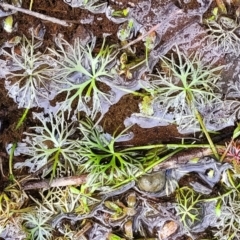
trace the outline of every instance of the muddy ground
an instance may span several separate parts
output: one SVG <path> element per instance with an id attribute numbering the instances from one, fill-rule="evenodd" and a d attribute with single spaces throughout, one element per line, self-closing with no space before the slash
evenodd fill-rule
<path id="1" fill-rule="evenodd" d="M 73 25 L 66 27 L 36 18 L 19 12 L 14 15 L 14 23 L 17 23 L 16 28 L 12 33 L 6 33 L 2 26 L 0 29 L 0 40 L 2 44 L 17 35 L 20 36 L 25 35 L 30 38 L 29 28 L 36 27 L 41 24 L 45 27 L 46 31 L 41 49 L 43 53 L 49 47 L 55 47 L 54 37 L 61 33 L 67 41 L 71 42 L 78 37 L 82 38 L 90 32 L 97 37 L 97 47 L 100 46 L 103 40 L 103 33 L 108 34 L 107 44 L 118 44 L 121 48 L 121 43 L 117 37 L 117 33 L 119 25 L 109 20 L 105 14 L 94 14 L 86 10 L 72 7 L 60 0 L 34 0 L 32 10 L 50 16 L 65 20 Z M 169 42 L 180 41 L 179 38 L 189 39 L 187 47 L 188 51 L 200 51 L 199 39 L 206 34 L 202 25 L 202 18 L 206 18 L 211 15 L 211 11 L 216 5 L 214 0 L 210 6 L 206 7 L 208 1 L 200 1 L 194 0 L 186 1 L 162 0 L 164 1 L 152 0 L 151 5 L 153 9 L 164 9 L 163 14 L 167 17 L 174 13 L 172 9 L 181 9 L 181 13 L 178 18 L 170 17 L 171 24 L 168 29 L 162 25 L 162 36 L 157 46 L 166 46 L 167 52 Z M 3 78 L 0 82 L 0 155 L 3 159 L 3 174 L 8 177 L 8 155 L 6 151 L 6 147 L 9 143 L 22 141 L 23 132 L 28 130 L 31 126 L 35 125 L 35 120 L 30 116 L 32 111 L 41 111 L 41 109 L 35 108 L 31 109 L 26 119 L 21 127 L 17 131 L 15 128 L 18 120 L 22 115 L 25 109 L 19 109 L 16 103 L 9 97 L 6 89 Z M 176 126 L 172 125 L 149 128 L 142 128 L 136 124 L 130 128 L 134 135 L 133 139 L 123 144 L 134 145 L 146 145 L 156 143 L 180 143 L 182 137 L 196 137 L 200 136 L 200 143 L 206 143 L 206 139 L 197 133 L 194 135 L 184 135 L 179 133 Z M 131 94 L 127 94 L 120 99 L 117 103 L 112 106 L 101 121 L 101 124 L 106 132 L 112 134 L 117 130 L 122 131 L 125 127 L 123 121 L 133 113 L 139 112 L 138 105 L 141 99 L 139 96 L 135 96 Z M 139 7 L 141 3 L 147 2 L 140 0 L 119 0 L 117 1 L 109 0 L 107 4 L 115 9 L 122 9 L 125 7 L 132 7 L 136 11 L 135 13 L 139 20 L 148 30 L 159 22 L 156 12 L 149 10 L 146 14 L 144 8 Z M 199 32 L 193 36 L 189 33 L 184 36 L 181 35 L 183 30 L 189 27 L 190 24 L 200 25 Z M 227 142 L 230 138 L 232 128 L 228 128 L 221 131 L 223 137 L 215 141 Z M 138 43 L 134 45 L 137 50 L 136 54 L 140 57 L 144 55 L 144 49 L 142 43 Z M 206 230 L 199 239 L 211 239 Z M 30 1 L 23 1 L 22 8 L 29 8 Z M 218 64 L 226 61 L 222 55 L 215 63 Z M 14 157 L 14 162 L 23 160 L 22 156 Z M 167 7 L 171 2 L 175 7 L 169 10 Z M 79 23 L 84 20 L 91 19 L 90 23 Z M 234 12 L 238 6 L 234 6 L 229 11 Z M 2 177 L 1 182 L 7 182 L 7 178 Z M 59 98 L 52 101 L 53 106 L 58 101 Z M 189 239 L 186 236 L 178 239 Z M 16 176 L 23 173 L 15 172 Z M 137 33 L 135 39 L 141 34 Z M 199 8 L 203 8 L 202 13 Z"/>
<path id="2" fill-rule="evenodd" d="M 30 37 L 29 28 L 36 27 L 40 24 L 44 24 L 46 31 L 42 48 L 43 52 L 48 47 L 54 46 L 54 37 L 59 34 L 63 34 L 65 39 L 72 43 L 74 38 L 81 36 L 82 37 L 90 30 L 97 38 L 98 44 L 102 44 L 103 32 L 111 35 L 107 38 L 108 44 L 117 44 L 121 47 L 121 43 L 116 35 L 119 25 L 112 22 L 103 14 L 93 14 L 86 10 L 78 8 L 72 8 L 61 1 L 45 1 L 35 0 L 33 6 L 32 10 L 44 14 L 69 21 L 73 25 L 70 27 L 65 27 L 24 14 L 18 13 L 14 15 L 14 22 L 17 23 L 17 29 L 11 33 L 6 33 L 2 27 L 0 33 L 2 43 L 17 35 L 19 36 L 24 35 Z M 19 109 L 12 99 L 7 96 L 7 92 L 4 87 L 4 81 L 1 81 L 0 96 L 1 101 L 0 104 L 1 134 L 0 145 L 3 156 L 5 152 L 5 146 L 9 143 L 17 140 L 21 140 L 22 133 L 32 124 L 31 113 L 19 131 L 13 131 L 17 119 L 19 119 L 23 113 L 23 109 Z M 133 113 L 139 112 L 138 104 L 141 98 L 129 94 L 122 97 L 119 102 L 110 107 L 109 111 L 105 115 L 102 124 L 106 132 L 113 133 L 117 129 L 120 131 L 124 129 L 123 121 Z M 179 134 L 175 126 L 171 125 L 164 127 L 146 128 L 142 129 L 136 123 L 131 129 L 134 134 L 134 139 L 129 144 L 141 145 L 160 142 L 164 143 L 171 142 L 178 142 L 177 139 L 184 135 Z M 152 6 L 158 5 L 163 8 L 171 2 L 186 13 L 177 20 L 178 24 L 174 26 L 174 30 L 167 30 L 162 37 L 160 44 L 164 45 L 165 42 L 174 40 L 176 34 L 181 34 L 182 29 L 192 21 L 196 22 L 200 20 L 198 16 L 191 17 L 187 14 L 188 10 L 197 10 L 200 4 L 193 0 L 186 4 L 179 1 L 172 1 L 152 1 Z M 118 4 L 110 0 L 107 3 L 115 9 L 121 9 L 132 5 L 126 1 L 120 0 Z M 94 19 L 90 24 L 82 24 L 74 23 L 89 18 L 90 15 Z M 204 15 L 205 17 L 215 6 L 214 1 Z M 196 42 L 191 45 L 197 45 L 199 35 L 197 33 L 194 39 L 188 39 Z M 150 11 L 145 18 L 149 19 L 153 18 L 154 13 Z M 30 2 L 24 1 L 22 8 L 28 8 Z M 143 47 L 141 46 L 138 54 L 142 55 Z M 54 106 L 54 101 L 51 102 Z M 33 109 L 35 112 L 37 109 Z"/>

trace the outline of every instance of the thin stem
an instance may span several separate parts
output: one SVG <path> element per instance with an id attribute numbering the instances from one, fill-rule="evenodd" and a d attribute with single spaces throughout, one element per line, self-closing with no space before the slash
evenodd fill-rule
<path id="1" fill-rule="evenodd" d="M 176 150 L 167 155 L 163 157 L 158 159 L 157 162 L 155 159 L 154 163 L 150 164 L 145 170 L 145 174 L 147 172 L 159 164 L 163 162 L 177 153 L 183 149 L 176 149 Z"/>
<path id="2" fill-rule="evenodd" d="M 13 143 L 10 153 L 9 158 L 9 180 L 12 181 L 16 178 L 14 176 L 13 173 L 13 167 L 12 169 L 13 165 L 13 160 L 14 152 L 17 146 L 17 145 L 16 141 L 15 143 Z"/>
<path id="3" fill-rule="evenodd" d="M 150 34 L 155 31 L 162 26 L 167 22 L 169 21 L 169 18 L 170 18 L 174 15 L 177 15 L 178 13 L 182 13 L 182 9 L 175 11 L 171 14 L 170 15 L 168 18 L 161 23 L 159 23 L 151 28 L 150 30 L 142 35 L 136 39 L 130 42 L 126 45 L 124 46 L 120 49 L 118 50 L 122 50 L 127 48 L 136 43 L 140 41 Z"/>
<path id="4" fill-rule="evenodd" d="M 155 144 L 157 145 L 152 145 L 142 146 L 132 147 L 125 149 L 122 150 L 123 152 L 127 151 L 142 150 L 148 150 L 156 148 L 160 148 L 175 149 L 181 148 L 182 149 L 187 148 L 185 149 L 194 148 L 208 148 L 212 146 L 209 144 Z M 218 145 L 217 148 L 220 148 L 224 146 Z"/>
<path id="5" fill-rule="evenodd" d="M 234 189 L 239 193 L 239 190 L 238 190 L 240 186 L 240 184 L 239 184 L 236 186 L 232 177 L 232 175 L 229 169 L 227 171 L 228 179 Z"/>
<path id="6" fill-rule="evenodd" d="M 91 91 L 92 93 L 93 88 L 96 89 L 95 81 L 96 81 L 93 77 L 90 81 L 90 87 L 89 85 L 86 95 L 88 97 L 92 96 L 91 95 Z"/>
<path id="7" fill-rule="evenodd" d="M 26 118 L 27 114 L 28 114 L 29 108 L 26 108 L 22 116 L 18 122 L 16 128 L 14 129 L 18 130 L 19 128 L 23 123 Z"/>
<path id="8" fill-rule="evenodd" d="M 213 153 L 217 160 L 221 159 L 220 158 L 215 146 L 207 130 L 200 114 L 196 107 L 195 108 L 194 101 L 194 97 L 192 92 L 188 91 L 187 92 L 186 97 L 188 104 L 192 109 L 205 135 L 207 139 L 211 149 Z"/>
<path id="9" fill-rule="evenodd" d="M 52 181 L 55 176 L 56 169 L 59 161 L 59 156 L 61 152 L 60 148 L 55 154 L 54 156 L 53 171 L 51 175 L 50 182 L 52 182 Z"/>
<path id="10" fill-rule="evenodd" d="M 136 43 L 140 41 L 147 36 L 158 29 L 158 28 L 163 24 L 159 23 L 153 27 L 146 33 L 142 35 L 136 39 L 123 46 L 120 50 L 126 49 L 127 48 Z"/>
<path id="11" fill-rule="evenodd" d="M 33 4 L 33 0 L 30 1 L 29 9 L 31 12 Z"/>
<path id="12" fill-rule="evenodd" d="M 227 146 L 225 150 L 220 159 L 220 162 L 222 162 L 225 158 L 234 140 L 234 139 L 233 137 Z"/>
<path id="13" fill-rule="evenodd" d="M 217 159 L 219 160 L 220 158 L 216 148 L 206 128 L 204 123 L 203 122 L 202 118 L 200 114 L 196 108 L 194 107 L 195 116 L 196 116 L 203 131 L 207 139 L 213 153 L 216 158 Z"/>
<path id="14" fill-rule="evenodd" d="M 199 201 L 203 202 L 207 202 L 216 201 L 223 198 L 223 197 L 227 196 L 236 190 L 234 189 L 232 189 L 227 192 L 219 196 L 211 198 L 205 199 L 200 199 Z"/>

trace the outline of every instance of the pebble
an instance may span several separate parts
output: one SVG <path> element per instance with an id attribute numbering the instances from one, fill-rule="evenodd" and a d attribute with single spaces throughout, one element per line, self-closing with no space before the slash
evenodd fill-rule
<path id="1" fill-rule="evenodd" d="M 137 180 L 137 184 L 138 188 L 142 191 L 149 192 L 153 193 L 161 191 L 164 188 L 166 180 L 165 171 L 157 171 L 159 172 L 155 172 L 148 174 L 146 174 L 142 176 Z"/>
<path id="2" fill-rule="evenodd" d="M 176 222 L 172 221 L 167 221 L 169 222 L 165 222 L 165 223 L 160 231 L 158 231 L 159 240 L 160 239 L 166 239 L 177 231 L 178 227 L 178 224 Z"/>

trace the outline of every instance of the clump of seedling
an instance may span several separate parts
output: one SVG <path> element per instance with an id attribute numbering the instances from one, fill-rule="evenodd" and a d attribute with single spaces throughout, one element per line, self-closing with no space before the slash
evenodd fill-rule
<path id="1" fill-rule="evenodd" d="M 103 130 L 98 126 L 94 126 L 90 120 L 86 122 L 81 122 L 80 129 L 84 136 L 81 141 L 81 147 L 79 153 L 82 159 L 82 162 L 80 166 L 80 170 L 89 173 L 88 182 L 91 183 L 99 183 L 102 185 L 110 185 L 119 183 L 125 179 L 134 178 L 136 173 L 142 170 L 142 165 L 145 159 L 139 153 L 133 150 L 129 150 L 128 148 L 122 149 L 116 146 L 117 141 L 125 132 L 120 133 L 118 136 L 114 137 L 109 136 L 103 133 Z"/>
<path id="2" fill-rule="evenodd" d="M 56 172 L 57 167 L 60 167 L 63 171 L 67 171 L 69 169 L 74 172 L 77 164 L 78 164 L 78 155 L 76 150 L 78 146 L 76 139 L 72 139 L 72 135 L 75 133 L 76 129 L 73 122 L 69 123 L 64 119 L 64 114 L 65 113 L 61 112 L 53 118 L 53 114 L 49 114 L 46 118 L 43 113 L 34 113 L 34 117 L 40 121 L 41 125 L 29 128 L 34 132 L 25 132 L 26 137 L 24 141 L 27 144 L 24 146 L 19 144 L 19 151 L 30 157 L 25 160 L 25 162 L 19 163 L 14 166 L 19 167 L 29 167 L 30 172 L 35 172 L 45 166 L 47 167 L 44 171 L 43 175 L 45 176 L 50 172 L 52 172 L 52 177 L 54 177 Z M 50 164 L 49 166 L 46 164 Z"/>
<path id="3" fill-rule="evenodd" d="M 220 95 L 218 92 L 219 89 L 217 83 L 220 77 L 219 73 L 223 66 L 214 67 L 203 63 L 200 55 L 196 53 L 189 56 L 181 52 L 177 46 L 175 48 L 175 54 L 172 54 L 170 58 L 166 57 L 161 57 L 162 71 L 157 70 L 157 74 L 151 75 L 151 78 L 147 81 L 143 81 L 143 88 L 152 95 L 153 101 L 163 109 L 164 115 L 171 112 L 180 125 L 186 118 L 188 122 L 188 128 L 196 128 L 196 123 L 200 125 L 207 138 L 215 156 L 217 157 L 218 155 L 206 128 L 203 119 L 205 113 L 201 113 L 201 109 L 203 109 L 207 106 L 220 101 Z"/>
<path id="4" fill-rule="evenodd" d="M 213 16 L 209 19 L 205 20 L 206 23 L 208 28 L 207 30 L 208 34 L 209 34 L 207 38 L 209 39 L 212 44 L 225 53 L 232 53 L 238 55 L 239 55 L 240 47 L 240 36 L 239 32 L 240 28 L 239 20 L 237 17 L 234 19 L 227 16 L 227 12 L 226 8 L 222 11 L 226 14 L 224 15 L 220 15 L 217 13 L 217 9 L 213 9 L 216 11 L 214 12 L 213 10 Z"/>
<path id="5" fill-rule="evenodd" d="M 213 231 L 216 238 L 225 240 L 234 239 L 239 236 L 240 232 L 240 207 L 239 193 L 235 192 L 232 192 L 232 193 L 223 198 L 222 201 L 220 212 L 220 217 L 219 217 L 216 225 L 217 229 Z"/>
<path id="6" fill-rule="evenodd" d="M 53 239 L 52 238 L 54 228 L 51 225 L 51 220 L 54 213 L 49 209 L 40 204 L 38 204 L 38 205 L 35 209 L 31 209 L 31 210 L 27 212 L 22 214 L 23 226 L 25 229 L 27 233 L 28 239 L 43 240 Z"/>
<path id="7" fill-rule="evenodd" d="M 202 213 L 202 207 L 203 207 L 201 203 L 201 195 L 197 193 L 192 189 L 188 187 L 182 187 L 177 189 L 176 193 L 177 207 L 176 206 L 177 214 L 180 216 L 181 220 L 186 228 L 190 228 L 194 226 L 196 223 L 200 221 Z"/>
<path id="8" fill-rule="evenodd" d="M 111 102 L 110 100 L 112 96 L 110 92 L 100 90 L 99 83 L 106 83 L 113 78 L 112 74 L 110 72 L 111 64 L 114 64 L 116 53 L 113 46 L 105 46 L 105 39 L 100 49 L 95 54 L 94 51 L 95 43 L 96 39 L 94 37 L 89 45 L 83 46 L 78 38 L 74 40 L 74 44 L 72 45 L 62 38 L 57 38 L 56 41 L 58 47 L 58 51 L 49 49 L 55 56 L 56 59 L 52 59 L 57 63 L 56 73 L 57 72 L 54 78 L 61 86 L 59 93 L 66 93 L 66 98 L 61 104 L 61 110 L 70 111 L 72 108 L 74 101 L 76 101 L 76 111 L 85 111 L 90 117 L 94 118 L 98 112 L 101 112 L 101 102 L 104 101 Z"/>
<path id="9" fill-rule="evenodd" d="M 38 50 L 42 43 L 41 41 L 35 41 L 34 37 L 33 35 L 31 40 L 29 40 L 23 35 L 18 51 L 18 45 L 15 47 L 13 46 L 10 53 L 4 49 L 3 52 L 7 59 L 7 64 L 9 73 L 6 77 L 6 86 L 8 90 L 9 95 L 17 102 L 19 107 L 30 108 L 34 106 L 39 106 L 40 99 L 50 97 L 50 79 L 52 78 L 54 70 L 53 69 L 53 65 L 54 63 L 50 60 L 49 55 L 42 53 Z"/>
<path id="10" fill-rule="evenodd" d="M 215 228 L 213 230 L 214 236 L 218 239 L 228 240 L 231 239 L 237 239 L 240 233 L 240 204 L 239 191 L 240 187 L 239 180 L 239 175 L 233 170 L 227 170 L 223 175 L 221 188 L 222 194 L 211 200 L 216 201 L 216 210 L 215 208 L 216 216 L 216 221 L 212 222 L 211 226 Z M 210 200 L 212 199 L 207 199 Z"/>

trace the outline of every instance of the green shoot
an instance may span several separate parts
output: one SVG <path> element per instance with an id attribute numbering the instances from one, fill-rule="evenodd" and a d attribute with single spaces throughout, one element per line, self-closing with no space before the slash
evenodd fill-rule
<path id="1" fill-rule="evenodd" d="M 26 137 L 25 141 L 27 145 L 22 149 L 23 153 L 30 156 L 30 158 L 26 159 L 25 162 L 16 164 L 15 167 L 21 167 L 25 166 L 29 167 L 31 172 L 34 172 L 40 169 L 47 164 L 53 162 L 52 166 L 42 175 L 46 175 L 52 171 L 51 178 L 55 177 L 57 168 L 58 167 L 65 171 L 69 169 L 74 173 L 77 163 L 78 165 L 78 156 L 76 152 L 78 145 L 78 140 L 72 140 L 71 138 L 75 131 L 74 122 L 70 123 L 66 122 L 64 118 L 64 113 L 60 112 L 60 113 L 54 117 L 51 113 L 47 119 L 43 114 L 34 113 L 34 117 L 40 121 L 42 126 L 37 126 L 30 128 L 36 133 L 25 133 Z"/>
<path id="2" fill-rule="evenodd" d="M 21 125 L 22 125 L 26 118 L 29 111 L 29 108 L 26 108 L 22 116 L 19 120 L 17 124 L 15 129 L 18 130 Z"/>
<path id="3" fill-rule="evenodd" d="M 19 107 L 30 108 L 34 106 L 39 106 L 39 100 L 42 98 L 49 98 L 49 88 L 51 76 L 54 75 L 54 71 L 51 65 L 53 63 L 48 61 L 48 55 L 40 53 L 38 49 L 43 42 L 39 41 L 35 42 L 34 35 L 30 41 L 23 35 L 20 51 L 20 55 L 17 50 L 16 52 L 14 46 L 11 50 L 11 54 L 3 49 L 4 54 L 12 60 L 9 66 L 9 74 L 6 79 L 7 81 L 7 87 L 9 95 L 17 102 Z"/>
<path id="4" fill-rule="evenodd" d="M 85 172 L 89 173 L 88 183 L 98 183 L 102 185 L 108 184 L 111 185 L 116 184 L 124 180 L 135 176 L 136 173 L 143 170 L 142 165 L 145 158 L 135 151 L 124 149 L 120 149 L 115 146 L 117 140 L 126 130 L 122 132 L 116 137 L 108 137 L 107 135 L 103 134 L 102 130 L 95 126 L 94 128 L 92 121 L 88 120 L 87 122 L 81 122 L 80 129 L 84 136 L 80 142 L 81 146 L 80 149 L 79 154 L 82 158 L 82 163 L 80 169 Z"/>
<path id="5" fill-rule="evenodd" d="M 221 101 L 217 93 L 215 91 L 219 89 L 216 84 L 220 76 L 218 74 L 222 67 L 222 66 L 211 68 L 209 66 L 205 66 L 197 54 L 189 57 L 179 51 L 179 49 L 176 45 L 176 50 L 177 58 L 175 59 L 173 55 L 169 58 L 165 57 L 161 58 L 164 65 L 165 72 L 157 75 L 152 75 L 155 79 L 150 80 L 146 89 L 146 91 L 150 92 L 157 103 L 161 104 L 164 108 L 166 114 L 171 108 L 175 117 L 181 120 L 188 116 L 185 114 L 190 114 L 200 125 L 207 139 L 216 158 L 219 159 L 219 157 L 216 149 L 207 130 L 200 112 L 199 109 L 215 101 Z M 189 122 L 187 127 L 194 127 L 195 122 Z"/>
<path id="6" fill-rule="evenodd" d="M 182 187 L 177 190 L 176 194 L 177 204 L 177 214 L 180 216 L 181 220 L 186 228 L 190 228 L 191 227 L 199 221 L 200 221 L 201 213 L 201 208 L 202 208 L 200 199 L 201 195 L 194 192 L 195 191 L 188 187 Z"/>
<path id="7" fill-rule="evenodd" d="M 14 181 L 15 177 L 14 176 L 12 167 L 13 165 L 13 160 L 14 152 L 17 146 L 17 143 L 13 143 L 13 145 L 12 145 L 9 157 L 9 179 L 10 181 Z"/>
<path id="8" fill-rule="evenodd" d="M 95 45 L 95 39 L 93 39 L 91 45 L 82 46 L 79 39 L 75 39 L 74 44 L 70 45 L 68 42 L 61 38 L 56 40 L 60 51 L 49 49 L 58 59 L 53 59 L 57 64 L 57 73 L 54 78 L 59 83 L 65 86 L 58 92 L 67 94 L 65 101 L 61 102 L 61 110 L 71 112 L 73 101 L 77 100 L 76 111 L 84 111 L 94 119 L 99 110 L 101 113 L 101 99 L 110 102 L 111 94 L 102 92 L 98 86 L 98 82 L 102 82 L 106 83 L 113 77 L 110 71 L 109 67 L 115 60 L 116 52 L 113 51 L 113 47 L 105 46 L 105 38 L 100 50 L 95 55 L 93 52 Z M 90 110 L 88 104 L 90 100 L 92 105 Z"/>

